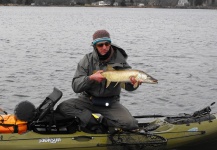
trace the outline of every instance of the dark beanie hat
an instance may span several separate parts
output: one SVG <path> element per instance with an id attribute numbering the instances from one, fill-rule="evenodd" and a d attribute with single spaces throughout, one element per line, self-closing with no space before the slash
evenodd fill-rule
<path id="1" fill-rule="evenodd" d="M 103 41 L 107 41 L 111 43 L 110 35 L 108 31 L 104 30 L 97 30 L 93 35 L 93 40 L 92 44 L 94 45 L 98 43 Z"/>

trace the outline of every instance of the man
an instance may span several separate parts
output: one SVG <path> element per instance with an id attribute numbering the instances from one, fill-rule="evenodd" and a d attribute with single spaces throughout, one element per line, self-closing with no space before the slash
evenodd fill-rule
<path id="1" fill-rule="evenodd" d="M 111 83 L 106 89 L 106 79 L 100 74 L 107 69 L 108 65 L 113 67 L 115 69 L 131 69 L 126 60 L 128 56 L 127 55 L 124 50 L 112 44 L 111 40 L 110 35 L 106 30 L 97 30 L 93 35 L 93 43 L 92 41 L 93 51 L 87 54 L 82 58 L 78 64 L 77 69 L 73 78 L 72 83 L 72 87 L 75 93 L 80 93 L 79 98 L 75 99 L 71 99 L 64 102 L 59 105 L 58 108 L 64 115 L 71 116 L 73 115 L 79 118 L 83 127 L 90 127 L 94 124 L 94 120 L 91 113 L 100 113 L 104 117 L 103 122 L 105 126 L 111 127 L 115 127 L 120 128 L 124 130 L 133 130 L 138 128 L 138 121 L 134 119 L 128 110 L 119 102 L 120 100 L 121 84 Z M 125 83 L 125 90 L 132 91 L 138 89 L 133 87 L 133 85 L 136 81 L 134 77 L 130 78 L 132 83 Z"/>

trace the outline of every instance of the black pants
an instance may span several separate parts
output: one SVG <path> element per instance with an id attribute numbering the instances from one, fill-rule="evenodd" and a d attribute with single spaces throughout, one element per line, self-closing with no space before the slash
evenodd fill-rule
<path id="1" fill-rule="evenodd" d="M 106 120 L 108 126 L 111 127 L 116 127 L 121 128 L 125 130 L 130 130 L 137 129 L 138 127 L 138 122 L 122 104 L 120 104 L 118 100 L 113 100 L 111 105 L 110 106 L 110 107 L 97 106 L 93 105 L 89 98 L 87 97 L 81 97 L 77 98 L 71 99 L 61 102 L 58 106 L 56 110 L 62 114 L 63 115 L 68 117 L 73 116 L 75 116 L 79 118 L 81 122 L 81 126 L 85 127 L 90 121 L 92 117 L 92 113 L 98 113 L 102 115 Z"/>

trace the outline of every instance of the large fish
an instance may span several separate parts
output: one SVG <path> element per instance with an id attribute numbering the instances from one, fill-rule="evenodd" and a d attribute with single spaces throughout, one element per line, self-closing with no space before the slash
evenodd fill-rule
<path id="1" fill-rule="evenodd" d="M 139 82 L 145 83 L 149 83 L 154 84 L 158 83 L 158 80 L 154 78 L 146 73 L 142 71 L 138 70 L 128 69 L 130 70 L 108 70 L 101 73 L 107 80 L 106 89 L 110 84 L 112 82 L 117 82 L 116 86 L 118 83 L 122 83 L 131 82 L 130 78 L 132 77 L 136 77 L 135 78 L 137 82 L 134 84 L 134 88 L 136 88 L 138 86 Z"/>

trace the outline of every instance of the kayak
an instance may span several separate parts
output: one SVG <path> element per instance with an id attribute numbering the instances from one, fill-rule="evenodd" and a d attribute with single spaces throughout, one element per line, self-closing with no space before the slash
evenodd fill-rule
<path id="1" fill-rule="evenodd" d="M 50 108 L 54 106 L 61 97 L 61 92 L 57 89 L 55 87 L 53 93 L 46 98 L 46 100 L 35 110 L 40 110 L 36 120 L 30 122 L 28 121 L 19 121 L 15 117 L 19 116 L 19 110 L 15 111 L 15 115 L 0 115 L 0 133 L 0 150 L 44 150 L 42 149 L 51 150 L 61 150 L 59 149 L 70 150 L 120 150 L 176 150 L 204 149 L 209 150 L 216 149 L 217 145 L 217 114 L 211 112 L 210 106 L 206 107 L 191 114 L 179 114 L 175 116 L 150 115 L 142 116 L 133 116 L 136 118 L 155 118 L 154 121 L 149 122 L 139 123 L 139 131 L 124 131 L 118 128 L 104 133 L 92 133 L 80 129 L 78 125 L 74 122 L 69 125 L 70 126 L 45 123 L 40 121 L 39 118 L 43 118 L 45 115 L 50 113 Z M 9 123 L 6 125 L 7 118 L 15 118 L 16 121 L 13 123 Z M 10 128 L 12 124 L 17 127 Z M 77 120 L 76 116 L 73 120 Z"/>
<path id="2" fill-rule="evenodd" d="M 63 133 L 61 134 L 43 134 L 37 133 L 33 131 L 28 131 L 22 134 L 16 133 L 4 134 L 0 134 L 0 149 L 5 150 L 31 150 L 36 149 L 40 150 L 45 149 L 61 149 L 96 150 L 123 149 L 133 146 L 138 150 L 155 149 L 182 149 L 191 148 L 197 149 L 202 146 L 208 149 L 215 149 L 217 145 L 217 120 L 215 119 L 211 121 L 205 121 L 194 123 L 178 125 L 173 124 L 168 122 L 163 119 L 156 119 L 155 121 L 150 123 L 146 128 L 156 128 L 151 131 L 137 134 L 124 132 L 116 133 L 114 135 L 106 134 L 91 134 L 80 131 L 70 134 Z M 217 114 L 214 114 L 215 118 Z"/>

